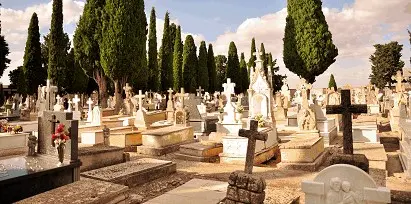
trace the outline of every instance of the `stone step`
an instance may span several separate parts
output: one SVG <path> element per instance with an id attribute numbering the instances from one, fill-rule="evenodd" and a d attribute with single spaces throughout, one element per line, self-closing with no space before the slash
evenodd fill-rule
<path id="1" fill-rule="evenodd" d="M 191 161 L 204 162 L 211 163 L 215 163 L 219 161 L 219 157 L 218 155 L 216 156 L 204 157 L 206 156 L 196 156 L 183 154 L 179 153 L 176 153 L 174 154 L 177 159 Z"/>
<path id="2" fill-rule="evenodd" d="M 195 156 L 200 157 L 209 157 L 216 156 L 223 151 L 223 146 L 221 143 L 209 142 L 196 142 L 198 143 L 194 143 L 182 145 L 180 147 L 179 153 L 187 155 Z"/>
<path id="3" fill-rule="evenodd" d="M 128 186 L 130 187 L 134 187 L 176 172 L 176 163 L 169 161 L 160 160 L 149 158 L 143 158 L 128 162 L 110 166 L 99 169 L 94 170 L 81 173 L 80 175 L 88 178 L 110 182 Z"/>

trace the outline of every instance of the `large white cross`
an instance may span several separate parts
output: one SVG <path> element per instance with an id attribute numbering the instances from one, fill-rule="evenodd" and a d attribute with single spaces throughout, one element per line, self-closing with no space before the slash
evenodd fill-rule
<path id="1" fill-rule="evenodd" d="M 70 98 L 68 101 L 68 107 L 67 112 L 72 112 L 72 102 Z"/>
<path id="2" fill-rule="evenodd" d="M 126 98 L 128 98 L 130 97 L 130 93 L 132 89 L 133 88 L 129 86 L 129 82 L 128 84 L 127 82 L 125 87 L 123 87 L 124 92 L 125 90 Z"/>
<path id="3" fill-rule="evenodd" d="M 57 104 L 61 105 L 60 101 L 61 97 L 58 95 L 56 96 Z"/>
<path id="4" fill-rule="evenodd" d="M 169 94 L 169 100 L 172 100 L 172 97 L 173 89 L 169 88 L 169 90 L 167 91 Z"/>
<path id="5" fill-rule="evenodd" d="M 176 96 L 180 98 L 181 106 L 181 108 L 184 108 L 184 99 L 188 97 L 190 95 L 187 93 L 185 93 L 184 88 L 181 88 L 181 93 L 174 94 L 176 95 Z"/>
<path id="6" fill-rule="evenodd" d="M 52 110 L 52 109 L 54 105 L 54 95 L 57 91 L 57 87 L 51 85 L 51 82 L 48 78 L 47 83 L 46 90 L 45 90 L 47 94 L 46 97 L 46 110 Z"/>
<path id="7" fill-rule="evenodd" d="M 198 89 L 196 89 L 197 92 L 197 96 L 200 97 L 202 96 L 202 92 L 205 90 L 201 88 L 201 87 L 200 85 Z"/>
<path id="8" fill-rule="evenodd" d="M 231 94 L 235 93 L 234 92 L 235 83 L 231 83 L 231 79 L 229 78 L 227 78 L 227 83 L 225 83 L 223 84 L 224 92 L 228 100 L 229 99 L 231 98 Z"/>
<path id="9" fill-rule="evenodd" d="M 74 107 L 75 111 L 79 111 L 78 103 L 80 102 L 80 97 L 79 99 L 77 93 L 73 99 Z"/>
<path id="10" fill-rule="evenodd" d="M 144 96 L 146 95 L 142 94 L 142 90 L 139 90 L 139 94 L 135 96 L 135 97 L 139 99 L 139 111 L 142 110 L 143 100 L 142 99 L 146 97 Z"/>
<path id="11" fill-rule="evenodd" d="M 87 122 L 92 122 L 93 118 L 92 120 L 92 107 L 93 101 L 90 97 L 87 102 L 88 106 L 89 104 L 88 113 Z"/>
<path id="12" fill-rule="evenodd" d="M 89 110 L 91 113 L 92 109 L 92 104 L 94 103 L 92 99 L 90 97 L 87 102 L 87 103 L 89 107 Z"/>

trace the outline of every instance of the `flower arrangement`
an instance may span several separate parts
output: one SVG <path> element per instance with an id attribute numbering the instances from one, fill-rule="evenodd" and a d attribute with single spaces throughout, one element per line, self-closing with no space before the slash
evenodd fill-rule
<path id="1" fill-rule="evenodd" d="M 67 140 L 71 139 L 70 138 L 67 134 L 67 132 L 63 129 L 65 128 L 64 124 L 59 124 L 57 129 L 56 132 L 57 133 L 52 134 L 52 144 L 54 148 L 56 144 L 57 146 L 57 147 L 65 144 Z"/>
<path id="2" fill-rule="evenodd" d="M 2 133 L 7 132 L 8 132 L 8 128 L 9 124 L 8 126 L 8 121 L 4 119 L 2 120 L 0 120 L 0 132 L 4 132 Z"/>
<path id="3" fill-rule="evenodd" d="M 264 122 L 263 115 L 261 114 L 259 114 L 254 117 L 254 118 L 258 123 L 258 127 L 264 127 Z"/>
<path id="4" fill-rule="evenodd" d="M 236 108 L 236 111 L 241 114 L 242 113 L 244 112 L 244 107 L 242 105 L 238 105 Z"/>
<path id="5" fill-rule="evenodd" d="M 18 125 L 14 126 L 13 129 L 14 133 L 24 132 L 23 131 L 23 130 L 22 126 Z"/>

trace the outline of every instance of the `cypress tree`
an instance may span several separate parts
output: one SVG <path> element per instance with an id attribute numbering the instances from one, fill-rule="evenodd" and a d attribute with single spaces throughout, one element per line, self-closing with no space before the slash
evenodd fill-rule
<path id="1" fill-rule="evenodd" d="M 330 77 L 328 87 L 329 88 L 331 89 L 333 86 L 334 88 L 337 92 L 337 87 L 335 79 L 333 74 L 331 74 Z"/>
<path id="2" fill-rule="evenodd" d="M 156 8 L 152 7 L 150 18 L 149 32 L 148 41 L 148 66 L 149 74 L 148 87 L 152 88 L 154 91 L 158 91 L 160 89 L 159 84 L 160 84 L 159 79 L 158 58 L 157 44 L 156 27 L 156 14 L 155 9 Z"/>
<path id="3" fill-rule="evenodd" d="M 177 28 L 175 40 L 174 44 L 173 63 L 173 87 L 175 91 L 179 91 L 181 87 L 183 87 L 182 81 L 183 83 L 182 76 L 183 76 L 182 72 L 183 56 L 182 57 L 183 51 L 183 45 L 181 39 L 181 28 L 179 25 Z"/>
<path id="4" fill-rule="evenodd" d="M 5 40 L 5 38 L 2 34 L 1 36 L 1 20 L 0 23 L 0 77 L 2 76 L 5 70 L 8 66 L 9 63 L 10 65 L 10 59 L 9 59 L 6 57 L 10 54 L 8 44 Z M 0 5 L 1 7 L 1 2 Z"/>
<path id="5" fill-rule="evenodd" d="M 89 77 L 85 74 L 84 70 L 80 67 L 79 63 L 80 62 L 75 59 L 75 53 L 74 49 L 75 48 L 71 49 L 68 55 L 67 66 L 69 70 L 72 70 L 71 79 L 72 79 L 71 84 L 68 88 L 67 92 L 72 94 L 79 93 L 81 94 L 86 93 L 87 88 L 89 80 Z"/>
<path id="6" fill-rule="evenodd" d="M 263 66 L 265 75 L 267 76 L 267 74 L 268 72 L 267 73 L 268 68 L 267 70 L 268 59 L 267 55 L 265 51 L 265 48 L 263 43 L 261 43 L 260 48 L 260 50 L 259 50 L 261 53 L 261 59 L 263 62 Z"/>
<path id="7" fill-rule="evenodd" d="M 240 91 L 238 86 L 240 83 L 240 77 L 238 77 L 240 70 L 239 60 L 236 46 L 234 42 L 232 41 L 229 46 L 228 55 L 227 65 L 226 78 L 230 78 L 232 82 L 236 84 L 235 91 L 237 94 Z"/>
<path id="8" fill-rule="evenodd" d="M 248 64 L 249 69 L 250 67 L 254 68 L 255 67 L 255 63 L 256 57 L 254 54 L 256 52 L 256 48 L 255 39 L 253 36 L 251 44 L 251 49 L 250 58 Z"/>
<path id="9" fill-rule="evenodd" d="M 88 0 L 85 5 L 81 16 L 74 34 L 73 42 L 74 46 L 75 63 L 82 69 L 85 74 L 97 84 L 99 92 L 100 103 L 103 108 L 107 107 L 107 78 L 101 65 L 100 60 L 100 48 L 99 41 L 102 35 L 101 31 L 102 27 L 102 14 L 104 10 L 105 0 Z M 44 43 L 42 46 L 42 54 L 44 57 L 47 47 Z M 91 81 L 90 84 L 94 84 Z"/>
<path id="10" fill-rule="evenodd" d="M 100 47 L 101 64 L 106 75 L 113 80 L 116 99 L 116 110 L 118 111 L 120 107 L 121 94 L 122 86 L 131 78 L 135 78 L 133 73 L 143 73 L 142 68 L 146 66 L 147 61 L 145 61 L 146 52 L 146 29 L 147 23 L 144 11 L 144 0 L 106 0 L 105 13 L 103 22 L 102 39 Z"/>
<path id="11" fill-rule="evenodd" d="M 174 52 L 174 45 L 176 36 L 177 28 L 176 24 L 172 23 L 170 25 L 170 34 L 171 50 L 172 55 Z M 173 65 L 172 63 L 171 66 Z"/>
<path id="12" fill-rule="evenodd" d="M 241 83 L 241 88 L 240 92 L 244 93 L 248 89 L 249 85 L 249 82 L 247 70 L 247 65 L 245 60 L 244 53 L 241 53 L 240 62 L 240 71 Z"/>
<path id="13" fill-rule="evenodd" d="M 38 18 L 36 13 L 33 13 L 28 30 L 28 35 L 26 43 L 24 58 L 23 69 L 23 73 L 26 79 L 26 90 L 27 94 L 31 95 L 37 93 L 37 89 L 40 84 L 45 84 L 46 76 L 42 66 L 41 57 L 41 50 L 40 35 L 38 23 Z M 21 86 L 25 86 L 22 83 Z"/>
<path id="14" fill-rule="evenodd" d="M 166 12 L 165 17 L 163 34 L 162 43 L 160 50 L 160 61 L 159 66 L 160 64 L 161 80 L 161 90 L 166 90 L 172 86 L 173 85 L 172 80 L 172 72 L 173 74 L 172 65 L 173 58 L 172 53 L 172 47 L 171 49 L 172 44 L 170 36 L 170 27 L 169 12 Z"/>
<path id="15" fill-rule="evenodd" d="M 214 56 L 213 47 L 211 43 L 210 43 L 208 47 L 207 56 L 207 63 L 209 82 L 209 91 L 210 93 L 214 93 L 216 90 L 216 65 Z"/>
<path id="16" fill-rule="evenodd" d="M 64 43 L 64 39 L 65 37 L 63 29 L 63 5 L 62 0 L 53 0 L 53 8 L 51 24 L 50 31 L 49 53 L 48 72 L 48 78 L 52 80 L 54 84 L 58 87 L 62 87 L 64 83 L 65 79 L 65 73 L 63 73 L 65 68 L 66 56 L 66 46 Z"/>
<path id="17" fill-rule="evenodd" d="M 191 35 L 187 35 L 185 41 L 184 40 L 183 59 L 183 85 L 186 92 L 189 92 L 194 93 L 197 86 L 196 77 L 195 75 L 196 73 L 198 61 L 197 59 L 196 48 L 193 37 Z"/>
<path id="18" fill-rule="evenodd" d="M 287 6 L 287 13 L 285 30 L 285 34 L 283 40 L 284 44 L 283 55 L 284 63 L 290 71 L 307 80 L 308 83 L 314 83 L 316 76 L 323 74 L 331 64 L 335 62 L 335 58 L 338 54 L 338 50 L 332 40 L 332 35 L 328 29 L 328 26 L 322 11 L 322 4 L 321 0 L 289 0 Z"/>
<path id="19" fill-rule="evenodd" d="M 201 86 L 204 90 L 209 91 L 209 78 L 207 64 L 207 49 L 205 41 L 202 41 L 199 48 L 198 67 L 197 78 L 198 86 Z"/>
<path id="20" fill-rule="evenodd" d="M 218 55 L 215 57 L 216 75 L 216 90 L 222 90 L 222 84 L 225 83 L 226 79 L 227 65 L 227 57 L 224 55 Z"/>

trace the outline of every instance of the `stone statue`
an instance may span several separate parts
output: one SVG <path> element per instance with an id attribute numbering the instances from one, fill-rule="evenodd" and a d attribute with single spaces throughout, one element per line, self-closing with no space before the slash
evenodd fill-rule
<path id="1" fill-rule="evenodd" d="M 336 177 L 335 177 L 330 180 L 330 190 L 327 192 L 326 197 L 326 204 L 336 204 L 340 203 L 341 200 L 342 202 L 342 192 L 340 191 L 341 189 L 341 184 L 342 182 L 340 178 Z"/>
<path id="2" fill-rule="evenodd" d="M 31 134 L 28 138 L 28 144 L 27 144 L 29 148 L 28 151 L 28 156 L 35 156 L 36 154 L 35 148 L 37 144 L 37 137 L 36 137 L 32 135 Z"/>
<path id="3" fill-rule="evenodd" d="M 316 120 L 314 111 L 313 111 L 309 108 L 305 109 L 301 109 L 299 113 L 298 126 L 300 129 L 301 130 L 316 130 Z"/>

